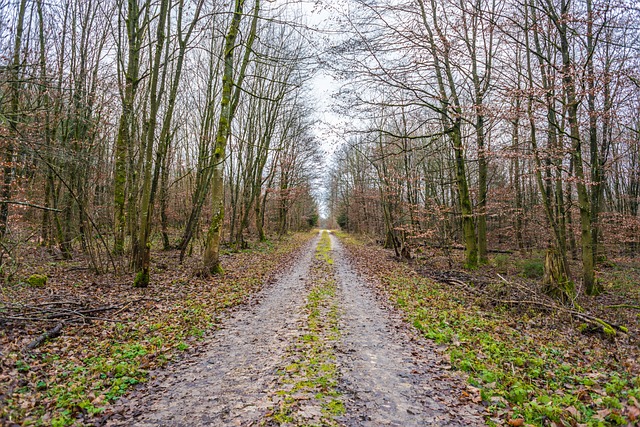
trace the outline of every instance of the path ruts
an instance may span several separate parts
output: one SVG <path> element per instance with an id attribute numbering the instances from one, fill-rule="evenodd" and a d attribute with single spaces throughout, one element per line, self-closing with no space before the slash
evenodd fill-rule
<path id="1" fill-rule="evenodd" d="M 278 367 L 289 345 L 289 335 L 294 334 L 301 317 L 305 298 L 305 281 L 318 240 L 316 237 L 308 246 L 290 271 L 279 278 L 275 284 L 262 291 L 259 304 L 238 310 L 215 334 L 208 347 L 198 358 L 179 365 L 164 378 L 159 378 L 147 387 L 147 396 L 137 396 L 128 403 L 130 410 L 124 412 L 125 418 L 112 425 L 191 427 L 202 426 L 240 426 L 257 425 L 271 404 L 267 393 L 276 386 Z M 138 415 L 130 419 L 128 414 Z"/>
<path id="2" fill-rule="evenodd" d="M 169 368 L 130 398 L 124 398 L 107 420 L 106 425 L 149 426 L 247 426 L 272 425 L 273 398 L 279 388 L 279 375 L 287 361 L 287 350 L 301 335 L 301 325 L 305 324 L 305 302 L 312 287 L 310 269 L 318 241 L 317 237 L 309 244 L 291 269 L 258 295 L 258 304 L 241 308 L 225 321 L 199 354 Z M 332 235 L 334 270 L 338 291 L 335 298 L 339 306 L 339 342 L 334 344 L 337 357 L 339 397 L 347 411 L 334 421 L 346 427 L 359 426 L 469 426 L 484 425 L 479 407 L 461 403 L 457 398 L 460 380 L 454 381 L 443 370 L 432 343 L 419 337 L 404 324 L 397 313 L 385 308 L 376 299 L 365 280 L 357 275 L 351 266 L 339 241 Z"/>
<path id="3" fill-rule="evenodd" d="M 342 338 L 341 347 L 338 352 L 338 362 L 341 367 L 342 386 L 347 414 L 340 420 L 347 426 L 469 426 L 484 425 L 479 407 L 470 406 L 460 403 L 453 395 L 453 383 L 438 378 L 442 371 L 432 344 L 409 331 L 398 316 L 381 306 L 377 301 L 364 280 L 357 275 L 345 256 L 344 251 L 338 239 L 332 236 L 336 270 L 342 303 L 341 330 Z"/>

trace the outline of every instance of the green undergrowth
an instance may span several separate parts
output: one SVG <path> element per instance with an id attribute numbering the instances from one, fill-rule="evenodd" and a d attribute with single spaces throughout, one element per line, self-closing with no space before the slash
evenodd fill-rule
<path id="1" fill-rule="evenodd" d="M 533 258 L 531 259 L 525 259 L 520 262 L 522 272 L 521 275 L 526 278 L 535 279 L 541 279 L 544 274 L 544 260 L 540 258 Z"/>
<path id="2" fill-rule="evenodd" d="M 0 424 L 44 425 L 61 426 L 86 424 L 91 417 L 104 411 L 107 405 L 115 401 L 137 383 L 146 382 L 149 371 L 163 366 L 193 346 L 209 331 L 215 328 L 217 314 L 223 309 L 243 302 L 249 294 L 258 290 L 267 276 L 272 273 L 301 246 L 310 239 L 312 235 L 295 235 L 275 245 L 270 244 L 244 256 L 251 257 L 251 265 L 255 265 L 250 274 L 240 274 L 229 268 L 226 275 L 197 286 L 178 279 L 164 286 L 176 293 L 170 298 L 136 302 L 132 314 L 121 321 L 100 322 L 90 327 L 68 326 L 60 338 L 53 340 L 30 355 L 14 351 L 4 355 L 4 365 L 14 365 L 19 387 L 8 393 L 0 403 Z M 155 292 L 152 284 L 146 292 Z"/>
<path id="3" fill-rule="evenodd" d="M 315 254 L 316 260 L 312 266 L 308 282 L 311 286 L 305 307 L 306 316 L 303 333 L 290 349 L 290 355 L 285 366 L 280 371 L 280 386 L 274 400 L 276 404 L 270 413 L 270 419 L 279 425 L 330 426 L 338 426 L 335 417 L 344 414 L 345 408 L 337 389 L 338 371 L 335 360 L 334 346 L 340 335 L 338 324 L 339 314 L 336 296 L 337 289 L 332 264 L 330 239 L 327 232 L 323 232 Z"/>
<path id="4" fill-rule="evenodd" d="M 482 310 L 470 296 L 419 276 L 407 266 L 374 252 L 382 252 L 377 248 L 370 249 L 357 244 L 352 237 L 341 235 L 355 259 L 366 260 L 377 259 L 377 269 L 367 271 L 381 279 L 381 285 L 394 304 L 406 313 L 407 319 L 428 338 L 447 347 L 447 352 L 453 367 L 467 373 L 471 391 L 479 391 L 479 397 L 492 415 L 486 418 L 489 425 L 504 425 L 509 419 L 524 418 L 527 425 L 544 426 L 554 422 L 556 426 L 592 426 L 631 425 L 640 413 L 640 379 L 623 361 L 617 362 L 610 343 L 603 342 L 601 346 L 589 346 L 574 337 L 563 336 L 563 332 L 542 327 L 537 313 L 522 313 L 505 308 L 497 308 L 491 311 Z M 361 267 L 367 269 L 367 264 L 362 263 Z"/>

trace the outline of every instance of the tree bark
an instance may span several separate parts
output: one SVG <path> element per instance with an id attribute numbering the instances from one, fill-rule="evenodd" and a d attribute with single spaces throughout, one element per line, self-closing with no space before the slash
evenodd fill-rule
<path id="1" fill-rule="evenodd" d="M 224 162 L 234 114 L 239 101 L 241 88 L 250 56 L 253 41 L 256 37 L 258 16 L 260 4 L 259 0 L 255 0 L 253 19 L 247 41 L 244 59 L 235 83 L 234 80 L 234 55 L 236 47 L 236 40 L 239 32 L 245 0 L 236 0 L 232 17 L 225 40 L 224 57 L 224 70 L 222 78 L 222 95 L 220 103 L 220 114 L 215 141 L 215 147 L 213 155 L 212 200 L 213 213 L 212 220 L 207 234 L 205 250 L 203 256 L 203 271 L 207 274 L 216 274 L 222 272 L 219 256 L 221 232 L 224 221 Z M 232 93 L 235 86 L 236 92 Z"/>
<path id="2" fill-rule="evenodd" d="M 141 40 L 142 36 L 140 25 L 140 12 L 137 0 L 128 0 L 128 6 L 126 24 L 128 47 L 127 68 L 124 74 L 124 89 L 121 93 L 122 112 L 120 117 L 118 130 L 115 145 L 114 187 L 115 225 L 114 248 L 114 254 L 122 254 L 124 250 L 125 234 L 127 227 L 127 218 L 125 207 L 128 196 L 126 192 L 128 177 L 133 171 L 127 172 L 127 165 L 131 163 L 132 143 L 134 124 L 134 103 L 137 93 L 139 82 Z"/>
<path id="3" fill-rule="evenodd" d="M 573 64 L 571 58 L 571 50 L 568 38 L 568 27 L 565 17 L 568 12 L 569 4 L 568 0 L 562 0 L 560 14 L 561 18 L 554 13 L 548 0 L 550 15 L 558 31 L 560 39 L 560 52 L 562 56 L 562 78 L 567 104 L 567 118 L 570 129 L 570 137 L 572 141 L 572 155 L 574 159 L 574 167 L 578 197 L 578 204 L 580 213 L 583 274 L 583 281 L 587 295 L 597 295 L 600 291 L 594 272 L 594 258 L 592 232 L 592 224 L 590 200 L 587 189 L 587 184 L 583 168 L 582 147 L 578 117 L 579 102 L 577 98 L 575 83 L 573 75 Z"/>
<path id="4" fill-rule="evenodd" d="M 12 190 L 12 185 L 14 178 L 14 154 L 15 148 L 12 139 L 17 136 L 18 129 L 18 125 L 21 120 L 20 104 L 21 66 L 21 59 L 22 41 L 24 30 L 24 22 L 27 0 L 20 0 L 16 28 L 12 60 L 10 68 L 11 77 L 13 81 L 11 85 L 10 106 L 10 110 L 7 118 L 9 122 L 11 133 L 6 142 L 6 150 L 4 158 L 2 190 L 1 191 L 2 200 L 11 200 Z M 9 203 L 0 203 L 0 239 L 4 238 L 7 231 L 7 225 L 9 213 Z"/>

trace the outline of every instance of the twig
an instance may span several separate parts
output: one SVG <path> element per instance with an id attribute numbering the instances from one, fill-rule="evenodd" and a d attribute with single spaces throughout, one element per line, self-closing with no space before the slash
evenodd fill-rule
<path id="1" fill-rule="evenodd" d="M 26 202 L 16 201 L 0 201 L 0 204 L 12 204 L 30 207 L 47 211 L 58 212 L 62 212 L 62 210 L 48 207 L 34 204 Z"/>
<path id="2" fill-rule="evenodd" d="M 635 309 L 640 310 L 640 306 L 625 304 L 619 304 L 617 305 L 613 305 L 605 306 L 605 308 L 624 308 Z"/>
<path id="3" fill-rule="evenodd" d="M 0 320 L 8 320 L 28 322 L 59 322 L 64 321 L 65 323 L 84 322 L 88 320 L 114 321 L 120 321 L 96 316 L 94 314 L 108 311 L 117 310 L 112 314 L 112 318 L 137 302 L 148 300 L 159 301 L 153 298 L 144 297 L 111 306 L 94 307 L 83 307 L 81 303 L 73 302 L 64 302 L 58 301 L 46 303 L 41 303 L 37 305 L 13 304 L 6 304 L 3 308 L 17 314 L 9 316 L 0 316 Z M 65 304 L 79 306 L 74 308 L 60 307 L 51 307 L 54 305 L 62 305 Z"/>
<path id="4" fill-rule="evenodd" d="M 114 316 L 120 313 L 126 309 L 136 301 L 131 301 L 123 306 L 117 311 L 114 313 L 113 314 Z"/>
<path id="5" fill-rule="evenodd" d="M 63 323 L 59 323 L 53 328 L 48 330 L 42 334 L 36 339 L 26 346 L 25 350 L 32 350 L 38 347 L 43 344 L 46 340 L 58 337 L 61 333 L 64 325 Z"/>
<path id="6" fill-rule="evenodd" d="M 1 315 L 0 320 L 11 320 L 22 321 L 43 322 L 58 322 L 61 320 L 57 319 L 50 319 L 35 317 L 13 316 L 2 316 Z"/>
<path id="7" fill-rule="evenodd" d="M 71 305 L 82 306 L 82 303 L 71 301 L 50 301 L 52 302 L 47 302 L 36 304 L 32 306 L 22 306 L 25 307 L 42 307 L 60 305 L 66 305 L 64 304 Z"/>
<path id="8" fill-rule="evenodd" d="M 451 279 L 436 279 L 438 281 L 464 287 L 476 295 L 484 297 L 496 303 L 502 304 L 519 305 L 530 305 L 540 307 L 549 310 L 553 310 L 563 312 L 571 316 L 587 322 L 600 328 L 606 331 L 606 327 L 627 334 L 629 330 L 623 326 L 609 322 L 589 314 L 580 312 L 573 309 L 556 304 L 552 302 L 547 302 L 532 300 L 507 300 L 494 297 L 482 290 L 472 287 L 468 284 L 457 279 L 449 278 Z M 509 281 L 497 273 L 498 277 L 508 285 L 517 287 L 529 294 L 532 298 L 538 296 L 536 293 L 520 284 Z M 632 306 L 634 309 L 639 307 Z"/>

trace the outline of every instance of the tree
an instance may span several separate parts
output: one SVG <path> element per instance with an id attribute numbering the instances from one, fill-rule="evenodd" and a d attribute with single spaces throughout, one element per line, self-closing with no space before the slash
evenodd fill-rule
<path id="1" fill-rule="evenodd" d="M 203 273 L 208 274 L 214 274 L 222 272 L 219 258 L 220 240 L 224 217 L 224 184 L 223 180 L 226 149 L 230 134 L 231 126 L 241 94 L 242 86 L 248 64 L 252 53 L 251 49 L 256 36 L 260 7 L 260 0 L 255 0 L 251 26 L 247 38 L 244 57 L 240 69 L 234 74 L 234 57 L 237 39 L 243 14 L 244 0 L 236 0 L 232 18 L 226 35 L 224 51 L 224 69 L 222 77 L 222 95 L 220 101 L 220 110 L 213 155 L 214 159 L 211 190 L 212 194 L 213 215 L 207 235 L 205 251 L 203 257 Z"/>

